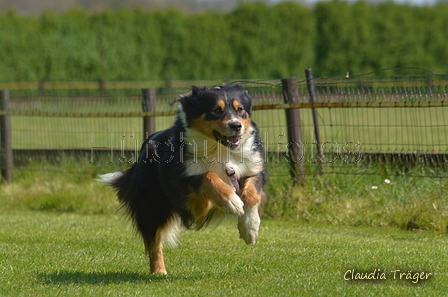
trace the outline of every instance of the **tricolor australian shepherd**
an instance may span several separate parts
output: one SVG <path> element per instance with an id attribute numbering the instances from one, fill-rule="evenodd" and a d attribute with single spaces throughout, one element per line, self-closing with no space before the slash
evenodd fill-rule
<path id="1" fill-rule="evenodd" d="M 180 97 L 178 115 L 174 124 L 171 128 L 151 134 L 143 144 L 138 161 L 129 170 L 102 175 L 100 180 L 113 187 L 117 192 L 118 199 L 128 211 L 143 240 L 150 259 L 150 272 L 166 274 L 162 249 L 162 242 L 175 243 L 177 234 L 182 227 L 200 229 L 213 219 L 223 214 L 230 214 L 238 216 L 238 227 L 241 238 L 248 244 L 255 243 L 260 223 L 259 212 L 265 201 L 265 194 L 263 188 L 266 182 L 266 174 L 263 159 L 263 147 L 256 124 L 251 119 L 251 98 L 240 84 L 210 88 L 193 87 L 191 92 Z"/>

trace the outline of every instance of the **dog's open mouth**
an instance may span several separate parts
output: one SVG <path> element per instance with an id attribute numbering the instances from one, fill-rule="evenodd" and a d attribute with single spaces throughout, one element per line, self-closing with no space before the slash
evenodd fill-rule
<path id="1" fill-rule="evenodd" d="M 227 136 L 225 136 L 214 130 L 213 133 L 214 136 L 217 141 L 221 141 L 225 146 L 232 148 L 236 148 L 240 145 L 241 141 L 241 136 L 237 135 Z"/>

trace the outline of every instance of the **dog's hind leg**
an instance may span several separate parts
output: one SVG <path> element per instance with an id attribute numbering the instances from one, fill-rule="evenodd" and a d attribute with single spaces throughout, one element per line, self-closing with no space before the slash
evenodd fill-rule
<path id="1" fill-rule="evenodd" d="M 148 254 L 150 263 L 150 272 L 153 274 L 167 274 L 164 261 L 163 250 L 163 246 L 161 238 L 158 231 L 155 236 L 149 236 L 146 234 L 142 234 L 146 250 Z"/>
<path id="2" fill-rule="evenodd" d="M 177 214 L 173 214 L 164 224 L 158 227 L 155 233 L 155 236 L 147 236 L 152 233 L 142 233 L 146 249 L 148 253 L 150 262 L 150 269 L 151 273 L 162 274 L 167 274 L 164 261 L 163 250 L 163 242 L 171 246 L 176 246 L 177 242 L 177 238 L 181 230 L 181 218 Z"/>
<path id="3" fill-rule="evenodd" d="M 159 241 L 155 240 L 147 244 L 145 241 L 145 244 L 148 251 L 150 262 L 150 272 L 153 274 L 162 274 L 166 275 L 167 273 L 164 262 L 163 249 L 163 244 Z"/>

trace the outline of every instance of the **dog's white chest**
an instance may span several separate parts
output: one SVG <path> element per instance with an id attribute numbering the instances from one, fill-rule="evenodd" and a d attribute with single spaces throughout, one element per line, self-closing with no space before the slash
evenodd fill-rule
<path id="1" fill-rule="evenodd" d="M 201 175 L 207 172 L 214 172 L 225 182 L 232 186 L 232 183 L 227 173 L 226 169 L 233 169 L 238 180 L 243 177 L 255 175 L 261 172 L 262 168 L 261 164 L 262 160 L 257 156 L 254 158 L 248 158 L 254 156 L 248 156 L 244 154 L 244 151 L 227 151 L 227 148 L 218 146 L 209 148 L 206 153 L 199 148 L 196 152 L 196 156 L 189 158 L 184 161 L 187 176 Z"/>

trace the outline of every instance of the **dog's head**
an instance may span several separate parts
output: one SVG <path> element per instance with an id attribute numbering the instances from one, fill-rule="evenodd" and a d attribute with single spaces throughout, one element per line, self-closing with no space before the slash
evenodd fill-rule
<path id="1" fill-rule="evenodd" d="M 219 141 L 224 145 L 232 149 L 238 148 L 245 138 L 252 134 L 254 130 L 251 124 L 252 106 L 252 100 L 243 86 L 237 84 L 229 86 L 221 86 L 214 88 L 205 87 L 201 88 L 193 86 L 191 92 L 183 96 L 179 99 L 184 113 L 184 121 L 187 126 L 201 133 L 207 137 Z"/>

